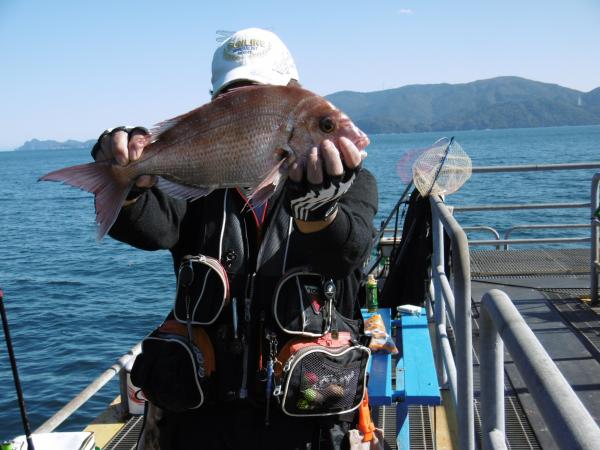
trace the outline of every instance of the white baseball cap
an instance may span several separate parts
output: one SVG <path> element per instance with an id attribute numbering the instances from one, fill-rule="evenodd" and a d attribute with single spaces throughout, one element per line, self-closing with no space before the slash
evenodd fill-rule
<path id="1" fill-rule="evenodd" d="M 247 80 L 262 84 L 287 85 L 291 79 L 298 81 L 299 77 L 294 61 L 288 49 L 278 36 L 267 30 L 256 28 L 248 28 L 236 32 L 227 38 L 215 51 L 212 63 L 212 87 L 213 97 L 234 81 Z"/>

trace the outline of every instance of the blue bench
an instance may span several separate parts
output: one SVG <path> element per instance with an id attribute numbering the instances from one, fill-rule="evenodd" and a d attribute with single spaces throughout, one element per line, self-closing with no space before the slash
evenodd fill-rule
<path id="1" fill-rule="evenodd" d="M 391 320 L 391 313 L 390 309 L 383 308 L 376 312 L 381 314 L 388 333 L 396 327 L 396 344 L 399 350 L 399 354 L 394 368 L 394 360 L 391 355 L 379 352 L 373 353 L 369 367 L 369 379 L 368 383 L 369 401 L 372 406 L 388 406 L 396 403 L 397 412 L 398 448 L 409 448 L 409 428 L 408 405 L 441 405 L 441 400 L 425 308 L 420 316 L 402 314 L 399 319 Z M 395 386 L 392 386 L 392 370 L 395 370 L 396 380 Z M 363 310 L 363 316 L 366 320 L 373 314 Z"/>

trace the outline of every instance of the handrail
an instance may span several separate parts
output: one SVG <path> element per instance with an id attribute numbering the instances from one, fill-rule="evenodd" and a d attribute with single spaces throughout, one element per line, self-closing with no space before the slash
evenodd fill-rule
<path id="1" fill-rule="evenodd" d="M 491 233 L 497 240 L 500 239 L 500 235 L 496 229 L 492 227 L 488 226 L 471 226 L 467 227 L 463 227 L 464 232 L 475 231 L 486 231 Z"/>
<path id="2" fill-rule="evenodd" d="M 458 427 L 459 449 L 475 449 L 473 407 L 471 317 L 469 244 L 487 244 L 496 246 L 503 244 L 553 242 L 589 242 L 589 237 L 529 239 L 508 239 L 513 231 L 526 227 L 519 226 L 509 230 L 505 239 L 482 241 L 468 241 L 465 232 L 453 217 L 449 207 L 438 197 L 430 198 L 432 210 L 433 252 L 431 267 L 432 280 L 429 289 L 428 307 L 433 310 L 432 316 L 435 321 L 437 363 L 441 385 L 449 389 L 456 406 Z M 498 399 L 504 401 L 504 382 L 497 376 L 486 379 L 487 389 L 486 398 L 482 398 L 482 406 L 494 420 L 491 427 L 486 428 L 486 448 L 506 448 L 504 431 L 503 412 L 499 414 L 494 404 L 489 402 L 491 388 Z M 517 209 L 588 208 L 592 205 L 592 213 L 600 207 L 600 174 L 592 190 L 592 202 L 535 204 L 484 205 L 452 208 L 455 212 L 485 211 Z M 600 168 L 600 163 L 533 166 L 518 166 L 499 168 L 484 168 L 476 172 L 492 172 L 538 170 L 564 170 Z M 593 219 L 591 226 L 595 252 L 592 263 L 593 275 L 592 286 L 597 290 L 600 265 L 600 238 L 598 231 L 600 220 Z M 452 251 L 452 276 L 445 274 L 444 251 L 444 230 L 451 239 Z M 586 228 L 585 224 L 544 225 L 540 224 L 530 228 Z M 456 339 L 455 352 L 451 347 L 447 331 L 451 325 Z M 497 373 L 503 374 L 503 362 L 499 362 Z M 487 353 L 494 355 L 494 351 L 482 350 L 483 357 L 488 357 Z M 549 408 L 541 407 L 545 413 L 553 411 Z M 586 438 L 586 442 L 600 442 Z M 592 419 L 593 427 L 598 428 Z"/>
<path id="3" fill-rule="evenodd" d="M 504 237 L 505 240 L 508 240 L 511 234 L 515 231 L 525 230 L 530 229 L 555 229 L 578 228 L 589 228 L 591 224 L 533 224 L 529 225 L 523 224 L 525 225 L 517 225 L 510 228 L 505 232 Z"/>
<path id="4" fill-rule="evenodd" d="M 495 238 L 496 240 L 500 240 L 500 236 L 498 232 L 495 228 L 488 226 L 472 226 L 468 227 L 463 227 L 464 232 L 477 231 L 487 231 L 491 233 Z M 496 245 L 495 244 L 496 250 L 500 250 L 500 245 Z M 469 241 L 469 245 L 471 245 L 471 241 Z"/>
<path id="5" fill-rule="evenodd" d="M 568 237 L 566 238 L 538 238 L 516 239 L 485 240 L 473 240 L 469 241 L 469 246 L 487 245 L 491 245 L 496 246 L 503 244 L 507 246 L 510 244 L 529 244 L 552 243 L 568 243 L 587 242 L 591 242 L 589 237 Z"/>
<path id="6" fill-rule="evenodd" d="M 133 347 L 129 352 L 123 355 L 108 369 L 104 372 L 61 409 L 34 431 L 34 433 L 45 433 L 53 431 L 102 388 L 109 381 L 126 366 L 129 361 L 140 353 L 141 349 L 141 342 Z"/>
<path id="7" fill-rule="evenodd" d="M 598 290 L 598 263 L 600 258 L 598 241 L 599 235 L 598 231 L 599 223 L 597 219 L 596 221 L 595 215 L 599 207 L 599 195 L 600 173 L 596 173 L 593 177 L 592 181 L 591 196 L 591 234 L 592 248 L 591 246 L 590 276 L 591 304 L 595 306 L 599 305 Z"/>
<path id="8" fill-rule="evenodd" d="M 509 297 L 502 291 L 494 289 L 484 294 L 481 304 L 480 323 L 480 353 L 482 442 L 484 450 L 505 448 L 504 399 L 504 345 L 508 351 L 556 442 L 561 449 L 597 449 L 600 441 L 600 429 L 557 367 L 521 316 Z"/>
<path id="9" fill-rule="evenodd" d="M 516 231 L 528 230 L 549 229 L 566 229 L 585 228 L 589 228 L 591 224 L 532 224 L 530 225 L 517 225 L 510 228 L 505 232 L 504 236 L 504 240 L 509 240 L 511 234 Z M 508 242 L 504 247 L 505 250 L 508 250 Z M 581 242 L 587 242 L 590 240 L 588 239 Z"/>
<path id="10" fill-rule="evenodd" d="M 444 230 L 451 239 L 451 248 L 455 305 L 454 315 L 456 344 L 456 357 L 453 359 L 447 336 L 445 322 L 445 310 L 443 296 L 436 294 L 445 291 L 441 288 L 443 280 L 435 274 L 434 282 L 436 297 L 435 305 L 436 329 L 438 341 L 438 349 L 441 353 L 452 394 L 457 407 L 459 449 L 464 450 L 474 450 L 475 446 L 473 397 L 472 336 L 471 307 L 470 259 L 467 236 L 442 200 L 439 196 L 431 196 L 430 202 L 434 227 L 434 263 L 438 269 L 433 272 L 437 274 L 443 270 Z"/>
<path id="11" fill-rule="evenodd" d="M 535 171 L 571 170 L 587 169 L 600 168 L 600 162 L 584 162 L 582 163 L 570 163 L 548 164 L 531 165 L 493 166 L 481 166 L 472 168 L 472 173 L 493 173 L 512 172 Z"/>
<path id="12" fill-rule="evenodd" d="M 534 209 L 554 209 L 577 208 L 588 208 L 591 204 L 588 202 L 578 203 L 569 203 L 553 203 L 531 204 L 496 204 L 482 205 L 460 206 L 454 206 L 454 212 L 464 212 L 487 211 L 517 210 Z"/>

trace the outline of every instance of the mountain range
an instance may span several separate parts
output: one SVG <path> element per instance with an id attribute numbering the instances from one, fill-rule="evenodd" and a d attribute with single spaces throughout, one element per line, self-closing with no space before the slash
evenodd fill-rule
<path id="1" fill-rule="evenodd" d="M 461 84 L 434 84 L 410 85 L 397 88 L 365 93 L 342 90 L 325 97 L 350 116 L 356 125 L 364 131 L 371 134 L 480 129 L 520 128 L 575 125 L 589 125 L 600 124 L 600 87 L 586 93 L 554 84 L 539 82 L 517 77 L 507 76 Z M 32 139 L 16 150 L 91 148 L 95 140 L 82 142 L 71 140 L 64 142 Z"/>
<path id="2" fill-rule="evenodd" d="M 366 93 L 343 91 L 326 96 L 330 101 L 349 115 L 357 126 L 367 133 L 391 133 L 480 129 L 515 128 L 600 124 L 600 87 L 586 93 L 557 85 L 539 82 L 517 77 L 499 77 L 462 84 L 445 84 L 411 85 L 398 88 Z"/>

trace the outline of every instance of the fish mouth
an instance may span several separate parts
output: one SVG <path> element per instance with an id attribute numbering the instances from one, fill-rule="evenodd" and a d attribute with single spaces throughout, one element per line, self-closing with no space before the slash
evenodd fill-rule
<path id="1" fill-rule="evenodd" d="M 356 139 L 354 143 L 359 150 L 362 150 L 367 147 L 370 144 L 370 140 L 367 135 L 363 135 Z"/>

